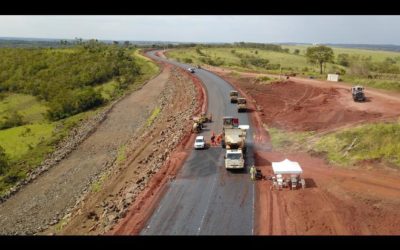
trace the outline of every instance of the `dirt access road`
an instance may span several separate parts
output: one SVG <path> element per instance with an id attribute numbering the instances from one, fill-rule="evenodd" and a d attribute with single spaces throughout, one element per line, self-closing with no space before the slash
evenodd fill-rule
<path id="1" fill-rule="evenodd" d="M 199 235 L 203 234 L 212 235 L 223 235 L 234 234 L 238 235 L 253 234 L 254 224 L 254 186 L 249 177 L 247 170 L 243 172 L 228 172 L 224 167 L 223 157 L 224 151 L 221 147 L 213 147 L 208 149 L 195 151 L 190 147 L 187 159 L 176 177 L 168 183 L 165 191 L 159 202 L 154 209 L 151 216 L 142 230 L 138 232 L 136 227 L 135 212 L 129 215 L 114 229 L 113 234 L 132 234 L 139 233 L 143 235 Z M 201 133 L 209 142 L 211 130 L 219 134 L 222 130 L 222 116 L 237 116 L 242 124 L 249 124 L 248 113 L 237 113 L 236 105 L 229 103 L 228 94 L 232 86 L 215 75 L 207 71 L 197 69 L 195 74 L 203 83 L 206 88 L 208 99 L 208 112 L 212 112 L 213 122 L 208 124 L 205 130 Z M 248 143 L 247 165 L 253 164 L 253 131 L 249 130 L 247 139 Z M 163 59 L 154 55 L 157 52 L 153 52 L 149 55 L 157 60 L 165 61 L 184 68 L 190 67 L 190 65 L 181 64 Z"/>
<path id="2" fill-rule="evenodd" d="M 299 162 L 303 169 L 307 187 L 305 190 L 291 191 L 270 191 L 271 182 L 264 180 L 257 182 L 256 196 L 256 233 L 266 235 L 338 235 L 400 234 L 400 176 L 399 169 L 390 168 L 379 162 L 370 161 L 358 166 L 350 166 L 343 168 L 327 164 L 322 157 L 312 156 L 305 152 L 271 151 L 268 130 L 256 130 L 255 164 L 266 177 L 272 175 L 271 162 L 287 159 Z M 290 131 L 313 131 L 323 133 L 363 123 L 397 119 L 400 114 L 400 95 L 372 89 L 367 90 L 368 103 L 354 103 L 351 96 L 348 85 L 343 84 L 297 78 L 291 78 L 287 81 L 268 84 L 259 83 L 255 77 L 260 74 L 247 73 L 241 74 L 239 78 L 231 76 L 228 70 L 214 69 L 214 72 L 235 85 L 249 101 L 255 111 L 251 113 L 259 121 L 258 128 L 264 124 Z"/>
<path id="3" fill-rule="evenodd" d="M 98 126 L 97 130 L 66 158 L 34 181 L 23 188 L 16 194 L 0 205 L 0 234 L 33 234 L 46 228 L 50 224 L 54 224 L 66 214 L 67 209 L 72 207 L 94 177 L 113 164 L 120 146 L 125 144 L 138 128 L 144 123 L 156 104 L 160 94 L 164 87 L 171 71 L 164 71 L 156 78 L 151 80 L 140 89 L 128 95 L 116 104 L 103 122 Z"/>

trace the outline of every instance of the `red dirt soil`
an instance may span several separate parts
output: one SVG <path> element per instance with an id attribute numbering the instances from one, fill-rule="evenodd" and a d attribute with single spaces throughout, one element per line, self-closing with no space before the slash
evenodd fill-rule
<path id="1" fill-rule="evenodd" d="M 125 218 L 118 224 L 107 234 L 112 235 L 134 235 L 139 234 L 147 221 L 157 207 L 158 203 L 165 191 L 168 182 L 176 176 L 186 159 L 192 149 L 192 145 L 196 135 L 189 133 L 182 140 L 179 146 L 175 148 L 170 157 L 170 158 L 158 172 L 153 176 L 148 185 L 138 197 L 132 205 Z M 197 99 L 200 105 L 194 115 L 198 115 L 202 112 L 207 112 L 207 96 L 204 87 L 199 79 L 193 75 L 188 73 L 184 70 L 180 69 L 182 74 L 186 74 L 190 76 L 197 89 L 198 94 Z"/>
<path id="2" fill-rule="evenodd" d="M 255 79 L 258 74 L 244 74 L 239 78 L 230 76 L 228 72 L 214 69 L 213 71 L 227 80 L 234 83 L 239 84 L 240 88 L 255 99 L 257 106 L 257 110 L 261 111 L 262 121 L 267 125 L 291 131 L 325 131 L 362 123 L 386 120 L 391 120 L 400 116 L 400 96 L 383 93 L 383 91 L 370 89 L 366 92 L 367 102 L 361 103 L 354 102 L 351 96 L 350 88 L 346 85 L 334 83 L 297 78 L 292 78 L 287 81 L 268 84 L 257 83 Z"/>
<path id="3" fill-rule="evenodd" d="M 270 191 L 270 181 L 258 181 L 257 186 L 257 218 L 258 225 L 257 230 L 258 234 L 278 235 L 282 234 L 293 235 L 352 235 L 385 234 L 400 234 L 400 212 L 398 208 L 400 204 L 400 175 L 396 170 L 389 174 L 387 170 L 369 170 L 365 169 L 349 170 L 331 167 L 321 159 L 312 157 L 305 153 L 285 154 L 278 152 L 258 152 L 256 159 L 257 168 L 262 170 L 263 175 L 272 175 L 271 162 L 284 160 L 285 158 L 299 162 L 303 169 L 307 188 L 303 190 L 291 191 L 292 190 Z"/>
<path id="4" fill-rule="evenodd" d="M 268 132 L 262 128 L 262 122 L 289 130 L 298 131 L 311 130 L 324 131 L 367 121 L 377 121 L 383 119 L 392 119 L 399 115 L 399 108 L 400 98 L 387 98 L 378 91 L 369 90 L 368 95 L 370 102 L 362 103 L 354 103 L 347 86 L 331 85 L 320 86 L 306 80 L 285 82 L 280 84 L 258 84 L 253 77 L 234 78 L 220 71 L 213 71 L 229 82 L 240 91 L 241 95 L 247 98 L 251 117 L 255 131 L 255 164 L 264 176 L 272 176 L 271 161 L 281 161 L 287 158 L 293 161 L 298 161 L 302 167 L 307 188 L 303 190 L 291 191 L 292 190 L 270 191 L 271 182 L 264 180 L 256 182 L 256 234 L 269 235 L 339 235 L 400 234 L 400 174 L 398 170 L 385 167 L 375 162 L 367 163 L 356 169 L 346 169 L 330 166 L 322 158 L 310 156 L 306 153 L 294 153 L 272 152 Z"/>

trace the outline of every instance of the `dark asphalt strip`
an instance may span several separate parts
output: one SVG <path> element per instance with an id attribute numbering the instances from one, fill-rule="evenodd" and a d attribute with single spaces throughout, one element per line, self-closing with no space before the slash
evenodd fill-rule
<path id="1" fill-rule="evenodd" d="M 250 129 L 247 136 L 247 151 L 245 171 L 234 172 L 225 170 L 223 156 L 225 150 L 220 147 L 213 147 L 203 150 L 192 150 L 176 179 L 168 184 L 167 191 L 159 203 L 158 207 L 146 224 L 141 233 L 143 235 L 253 235 L 254 219 L 254 185 L 251 181 L 247 169 L 254 163 L 253 154 L 253 134 L 247 113 L 237 113 L 236 104 L 231 104 L 227 94 L 232 90 L 231 85 L 212 73 L 201 69 L 196 69 L 196 74 L 206 87 L 208 96 L 208 110 L 213 116 L 213 122 L 207 124 L 206 130 L 201 133 L 209 141 L 212 130 L 217 134 L 222 131 L 222 116 L 238 116 L 241 124 L 250 124 Z M 191 66 L 173 62 L 171 63 L 184 68 Z M 158 60 L 169 61 L 154 56 L 154 52 L 150 52 L 151 56 Z"/>

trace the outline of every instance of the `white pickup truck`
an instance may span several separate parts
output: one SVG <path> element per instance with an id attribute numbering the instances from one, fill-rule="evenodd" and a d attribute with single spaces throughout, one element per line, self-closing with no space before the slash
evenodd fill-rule
<path id="1" fill-rule="evenodd" d="M 246 135 L 248 128 L 249 130 L 249 125 L 238 125 L 238 119 L 231 117 L 223 117 L 224 121 L 223 136 L 221 144 L 223 148 L 226 148 L 225 161 L 225 169 L 243 169 L 244 167 L 245 159 L 244 161 L 246 150 Z"/>

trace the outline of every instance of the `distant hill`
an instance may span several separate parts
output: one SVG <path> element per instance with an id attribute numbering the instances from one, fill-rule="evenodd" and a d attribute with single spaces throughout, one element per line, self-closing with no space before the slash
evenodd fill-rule
<path id="1" fill-rule="evenodd" d="M 67 46 L 61 44 L 60 41 L 67 41 L 69 45 L 74 45 L 79 39 L 65 39 L 43 38 L 26 38 L 4 37 L 0 37 L 0 47 L 19 47 L 23 48 L 38 47 L 54 47 Z M 174 45 L 183 44 L 179 42 L 165 41 L 140 41 L 120 40 L 102 40 L 98 39 L 98 41 L 108 44 L 118 41 L 122 45 L 125 41 L 129 41 L 132 44 L 139 46 L 150 46 L 154 44 L 161 45 L 165 45 L 170 44 Z M 86 41 L 91 39 L 82 39 L 82 41 Z"/>
<path id="2" fill-rule="evenodd" d="M 334 47 L 351 48 L 365 49 L 374 50 L 393 51 L 397 52 L 400 51 L 400 45 L 382 44 L 383 45 L 379 44 L 325 44 L 325 45 Z"/>
<path id="3" fill-rule="evenodd" d="M 15 47 L 20 48 L 41 47 L 57 47 L 61 46 L 60 41 L 62 39 L 51 39 L 31 38 L 20 38 L 4 37 L 0 37 L 0 47 Z M 74 41 L 72 40 L 71 40 L 65 39 L 69 42 Z"/>
<path id="4" fill-rule="evenodd" d="M 26 38 L 4 37 L 0 37 L 0 47 L 56 47 L 65 46 L 60 43 L 61 40 L 66 41 L 71 45 L 75 44 L 78 39 L 66 39 L 44 38 Z M 117 41 L 122 45 L 125 41 L 129 41 L 132 44 L 145 47 L 153 45 L 166 46 L 164 45 L 197 44 L 222 45 L 231 44 L 235 43 L 220 43 L 216 42 L 202 43 L 190 43 L 186 42 L 166 41 L 142 41 L 138 40 L 134 41 L 130 40 L 103 40 L 97 39 L 101 42 L 109 44 Z M 400 52 L 400 45 L 384 44 L 347 44 L 325 43 L 320 43 L 331 47 L 352 48 L 363 49 L 376 50 L 391 51 Z M 270 43 L 268 44 L 287 45 L 300 45 L 311 46 L 314 44 L 308 43 L 304 43 L 288 42 L 286 43 Z M 82 39 L 82 41 L 86 41 L 90 39 Z"/>
<path id="5" fill-rule="evenodd" d="M 384 44 L 345 44 L 327 43 L 319 43 L 328 46 L 334 47 L 347 48 L 362 49 L 375 50 L 390 51 L 399 52 L 400 50 L 400 45 Z M 288 42 L 290 43 L 279 43 L 277 44 L 284 45 L 302 45 L 311 46 L 314 44 L 308 43 L 292 43 Z"/>

